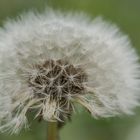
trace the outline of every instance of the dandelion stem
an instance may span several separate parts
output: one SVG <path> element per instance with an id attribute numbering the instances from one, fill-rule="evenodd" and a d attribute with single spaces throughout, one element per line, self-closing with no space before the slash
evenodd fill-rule
<path id="1" fill-rule="evenodd" d="M 58 126 L 57 122 L 48 122 L 47 125 L 47 140 L 58 140 Z"/>

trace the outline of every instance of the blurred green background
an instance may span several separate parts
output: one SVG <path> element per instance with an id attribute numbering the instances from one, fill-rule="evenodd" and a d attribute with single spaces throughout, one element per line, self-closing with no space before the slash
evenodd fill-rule
<path id="1" fill-rule="evenodd" d="M 0 0 L 0 25 L 2 26 L 3 22 L 8 18 L 14 18 L 22 12 L 27 11 L 31 9 L 36 9 L 42 11 L 46 6 L 50 6 L 56 9 L 60 9 L 64 11 L 81 11 L 87 13 L 90 17 L 102 16 L 106 19 L 118 25 L 122 31 L 129 35 L 135 48 L 140 55 L 140 38 L 139 40 L 140 34 L 140 0 Z M 87 112 L 82 112 L 73 115 L 72 121 L 65 126 L 60 132 L 61 140 L 140 140 L 140 108 L 136 110 L 136 115 L 127 117 L 126 116 L 119 118 L 113 118 L 98 120 L 93 119 Z M 23 130 L 20 134 L 16 136 L 12 136 L 5 134 L 0 134 L 0 140 L 46 140 L 46 122 L 39 123 L 35 120 L 30 123 L 31 125 L 30 130 Z"/>

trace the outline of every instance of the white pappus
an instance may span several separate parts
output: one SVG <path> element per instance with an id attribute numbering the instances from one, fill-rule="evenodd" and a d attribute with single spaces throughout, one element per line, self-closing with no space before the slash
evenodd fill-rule
<path id="1" fill-rule="evenodd" d="M 87 17 L 80 14 L 74 14 L 69 13 L 65 14 L 58 11 L 48 10 L 41 14 L 32 12 L 20 16 L 20 18 L 16 20 L 10 20 L 5 23 L 4 27 L 0 29 L 0 129 L 2 132 L 9 131 L 16 134 L 22 128 L 28 126 L 28 120 L 26 115 L 29 110 L 35 110 L 36 114 L 35 117 L 41 117 L 45 120 L 50 121 L 65 121 L 70 116 L 74 109 L 75 102 L 80 104 L 86 108 L 94 118 L 117 116 L 121 114 L 133 114 L 133 108 L 140 104 L 138 102 L 140 95 L 140 91 L 139 68 L 138 57 L 129 40 L 128 37 L 122 34 L 117 27 L 99 18 L 91 20 Z"/>

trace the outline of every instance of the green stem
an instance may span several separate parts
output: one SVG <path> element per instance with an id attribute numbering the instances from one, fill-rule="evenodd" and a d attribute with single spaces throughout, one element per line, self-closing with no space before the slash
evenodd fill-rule
<path id="1" fill-rule="evenodd" d="M 58 126 L 57 122 L 48 122 L 47 125 L 48 125 L 47 128 L 47 140 L 58 140 Z"/>

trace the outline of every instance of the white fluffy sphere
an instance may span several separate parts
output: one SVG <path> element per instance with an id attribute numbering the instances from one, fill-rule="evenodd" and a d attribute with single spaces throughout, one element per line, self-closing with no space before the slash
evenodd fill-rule
<path id="1" fill-rule="evenodd" d="M 3 28 L 0 29 L 0 109 L 0 130 L 5 131 L 7 130 L 16 133 L 27 124 L 27 111 L 33 109 L 37 112 L 36 117 L 40 116 L 47 121 L 62 121 L 70 115 L 74 108 L 74 103 L 77 102 L 87 108 L 93 117 L 108 117 L 123 114 L 132 114 L 132 109 L 137 106 L 140 94 L 140 86 L 138 57 L 128 38 L 119 31 L 117 27 L 99 18 L 92 20 L 89 19 L 85 16 L 78 14 L 66 14 L 56 11 L 49 10 L 41 14 L 39 14 L 32 12 L 22 15 L 19 19 L 15 20 L 7 21 Z"/>

